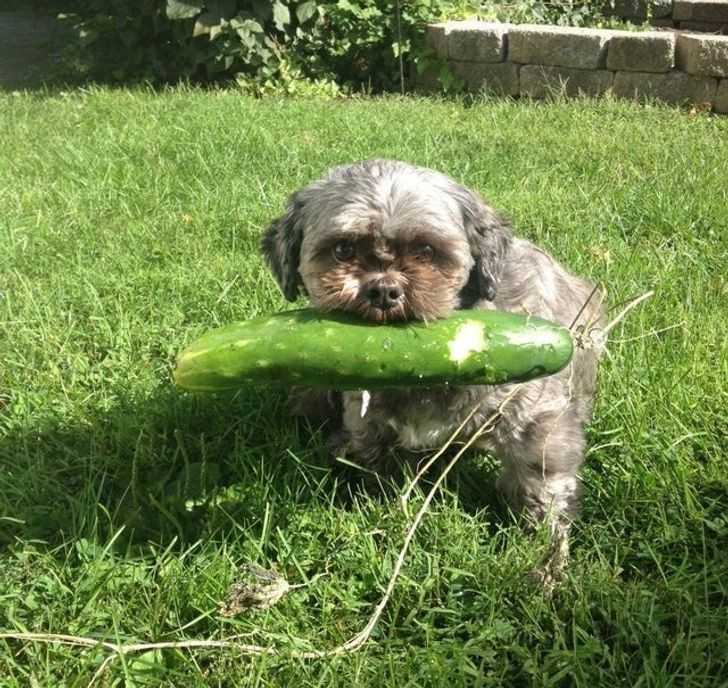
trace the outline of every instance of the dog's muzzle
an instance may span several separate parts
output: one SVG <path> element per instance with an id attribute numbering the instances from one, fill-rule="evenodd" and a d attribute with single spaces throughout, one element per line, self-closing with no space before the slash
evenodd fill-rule
<path id="1" fill-rule="evenodd" d="M 369 305 L 383 311 L 387 311 L 403 304 L 404 298 L 404 291 L 400 285 L 390 277 L 380 277 L 366 283 L 362 288 L 362 297 Z"/>

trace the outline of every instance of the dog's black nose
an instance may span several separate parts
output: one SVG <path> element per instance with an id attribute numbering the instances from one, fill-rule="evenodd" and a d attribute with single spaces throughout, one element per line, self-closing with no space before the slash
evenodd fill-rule
<path id="1" fill-rule="evenodd" d="M 369 283 L 364 287 L 365 296 L 370 304 L 382 310 L 387 310 L 399 304 L 402 300 L 404 296 L 403 289 L 395 282 L 391 279 L 387 278 L 380 278 Z"/>

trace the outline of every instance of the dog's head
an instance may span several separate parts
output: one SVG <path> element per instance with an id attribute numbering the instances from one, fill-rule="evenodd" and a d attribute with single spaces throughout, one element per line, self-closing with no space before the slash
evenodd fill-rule
<path id="1" fill-rule="evenodd" d="M 273 222 L 263 238 L 263 251 L 286 298 L 293 301 L 303 286 L 314 307 L 326 311 L 350 311 L 372 321 L 430 320 L 445 316 L 456 308 L 470 305 L 481 299 L 494 300 L 502 264 L 511 238 L 509 224 L 486 205 L 477 195 L 440 173 L 398 162 L 376 160 L 333 169 L 328 176 L 293 194 L 285 214 Z"/>

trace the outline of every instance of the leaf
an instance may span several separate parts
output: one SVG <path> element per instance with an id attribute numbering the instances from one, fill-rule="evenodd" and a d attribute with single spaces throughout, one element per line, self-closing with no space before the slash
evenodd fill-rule
<path id="1" fill-rule="evenodd" d="M 231 24 L 235 30 L 241 41 L 244 46 L 251 50 L 255 48 L 257 42 L 256 35 L 262 34 L 263 30 L 262 26 L 257 22 L 248 18 L 247 20 L 234 20 Z"/>
<path id="2" fill-rule="evenodd" d="M 167 0 L 166 11 L 167 17 L 171 20 L 179 20 L 191 18 L 202 12 L 204 4 L 199 0 Z"/>
<path id="3" fill-rule="evenodd" d="M 316 4 L 315 0 L 307 0 L 296 7 L 296 15 L 299 23 L 304 24 L 316 14 Z"/>
<path id="4" fill-rule="evenodd" d="M 234 30 L 243 29 L 250 33 L 263 33 L 263 27 L 258 21 L 249 18 L 245 18 L 240 15 L 230 20 L 230 25 Z"/>
<path id="5" fill-rule="evenodd" d="M 392 43 L 392 48 L 394 56 L 398 57 L 402 54 L 406 54 L 410 51 L 411 47 L 409 39 L 401 43 L 396 41 Z"/>
<path id="6" fill-rule="evenodd" d="M 275 26 L 281 31 L 284 31 L 286 25 L 290 24 L 290 13 L 288 8 L 280 0 L 276 0 L 273 4 L 273 18 Z"/>
<path id="7" fill-rule="evenodd" d="M 454 81 L 454 77 L 452 73 L 447 66 L 443 66 L 440 71 L 438 75 L 438 79 L 445 90 L 447 90 L 453 85 Z"/>
<path id="8" fill-rule="evenodd" d="M 213 29 L 220 28 L 221 16 L 209 11 L 203 13 L 196 19 L 193 30 L 193 37 L 197 37 L 203 35 L 208 35 L 212 36 Z"/>

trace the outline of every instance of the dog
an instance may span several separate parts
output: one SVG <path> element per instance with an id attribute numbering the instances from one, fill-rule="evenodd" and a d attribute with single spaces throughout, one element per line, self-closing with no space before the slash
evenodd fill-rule
<path id="1" fill-rule="evenodd" d="M 294 302 L 302 290 L 316 310 L 352 312 L 365 319 L 381 323 L 444 318 L 457 309 L 493 309 L 536 315 L 576 330 L 603 326 L 603 303 L 592 284 L 569 273 L 550 255 L 525 239 L 514 236 L 510 222 L 475 193 L 439 172 L 397 161 L 373 160 L 333 168 L 322 178 L 293 193 L 283 215 L 271 223 L 262 240 L 262 251 L 286 299 Z M 492 431 L 481 436 L 476 446 L 494 453 L 503 463 L 497 485 L 512 509 L 534 523 L 547 521 L 554 536 L 552 550 L 541 573 L 545 584 L 558 577 L 568 557 L 568 528 L 578 509 L 580 490 L 578 472 L 585 454 L 585 426 L 591 418 L 601 346 L 577 347 L 570 364 L 559 373 L 519 385 L 472 386 L 341 393 L 340 406 L 343 439 L 339 451 L 359 462 L 374 465 L 392 460 L 393 451 L 420 451 L 440 447 L 477 406 L 478 410 L 465 425 L 460 439 L 467 438 L 496 414 L 498 419 Z M 313 415 L 338 412 L 330 394 L 312 392 L 299 397 L 299 411 Z"/>

